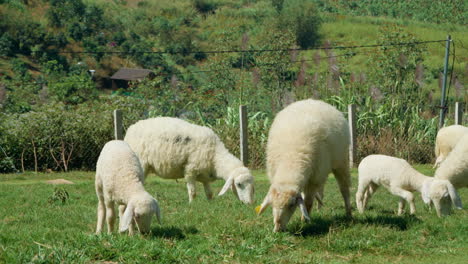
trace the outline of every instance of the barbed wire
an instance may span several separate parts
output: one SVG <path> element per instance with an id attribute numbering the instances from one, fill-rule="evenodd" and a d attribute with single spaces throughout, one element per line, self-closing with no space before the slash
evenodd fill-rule
<path id="1" fill-rule="evenodd" d="M 289 52 L 305 50 L 326 50 L 341 49 L 362 48 L 393 47 L 385 50 L 396 50 L 398 46 L 411 45 L 417 45 L 431 43 L 446 42 L 446 40 L 429 40 L 431 41 L 408 42 L 384 44 L 366 45 L 344 46 L 320 47 L 305 49 L 286 49 L 254 50 L 210 51 L 202 51 L 208 53 L 217 53 L 240 52 L 252 52 L 289 51 Z M 368 55 L 378 53 L 364 52 L 349 52 L 343 54 L 327 56 L 316 57 L 312 59 L 294 60 L 282 62 L 258 64 L 250 64 L 248 68 L 257 67 L 273 66 L 275 65 L 293 63 L 300 63 L 333 58 L 353 56 L 359 54 L 366 54 Z M 203 70 L 172 73 L 157 73 L 158 76 L 176 76 L 200 73 L 221 72 L 236 70 L 241 70 L 237 68 L 229 68 L 227 69 Z M 16 82 L 12 85 L 45 85 L 76 83 L 88 83 L 92 80 L 87 80 L 83 81 L 49 81 L 37 82 L 39 81 Z M 165 52 L 141 52 L 144 53 L 167 53 Z M 113 53 L 119 53 L 123 54 L 128 52 L 110 52 Z M 82 53 L 80 52 L 69 52 L 72 53 Z M 98 54 L 102 52 L 94 52 Z M 196 54 L 200 52 L 192 52 Z M 92 52 L 84 52 L 87 53 L 94 53 Z"/>
<path id="2" fill-rule="evenodd" d="M 276 49 L 263 49 L 241 50 L 224 50 L 216 51 L 212 50 L 204 51 L 203 50 L 197 51 L 60 51 L 56 53 L 63 54 L 172 54 L 198 54 L 202 53 L 209 54 L 236 53 L 253 53 L 276 52 L 300 51 L 317 50 L 325 50 L 346 49 L 369 48 L 392 46 L 406 46 L 419 45 L 423 44 L 444 42 L 447 40 L 430 40 L 426 41 L 406 42 L 395 43 L 379 44 L 356 45 L 350 46 L 311 47 L 312 48 L 298 48 Z"/>

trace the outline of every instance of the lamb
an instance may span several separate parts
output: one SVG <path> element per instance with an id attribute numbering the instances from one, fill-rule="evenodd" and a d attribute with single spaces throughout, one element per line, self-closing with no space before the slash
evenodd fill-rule
<path id="1" fill-rule="evenodd" d="M 436 171 L 434 177 L 440 179 L 449 180 L 453 185 L 457 189 L 465 187 L 468 187 L 468 133 L 460 139 L 453 150 L 449 154 L 445 160 Z"/>
<path id="2" fill-rule="evenodd" d="M 250 172 L 239 159 L 230 153 L 216 134 L 208 127 L 199 126 L 177 118 L 165 117 L 159 117 L 139 121 L 129 127 L 124 140 L 129 144 L 139 157 L 143 167 L 145 176 L 151 172 L 162 178 L 169 179 L 185 178 L 188 190 L 189 202 L 192 202 L 196 195 L 195 180 L 203 184 L 206 196 L 210 200 L 213 196 L 210 183 L 218 179 L 224 179 L 225 183 L 218 195 L 223 195 L 230 187 L 241 202 L 248 204 L 253 203 L 254 189 L 254 179 Z"/>
<path id="3" fill-rule="evenodd" d="M 114 204 L 119 204 L 119 216 L 120 220 L 119 227 L 119 232 L 125 232 L 128 230 L 131 236 L 134 232 L 134 224 L 141 233 L 145 233 L 149 232 L 152 216 L 155 213 L 159 224 L 161 216 L 160 209 L 157 201 L 144 189 L 143 185 L 144 181 L 143 170 L 137 157 L 128 144 L 123 141 L 117 140 L 106 143 L 101 152 L 97 162 L 95 184 L 96 191 L 99 202 L 97 212 L 97 223 L 96 234 L 102 233 L 105 217 L 109 234 L 113 232 L 115 219 Z"/>
<path id="4" fill-rule="evenodd" d="M 425 204 L 434 204 L 438 217 L 449 214 L 451 209 L 451 200 L 457 208 L 461 208 L 461 201 L 454 187 L 449 181 L 437 179 L 423 175 L 416 170 L 405 160 L 384 155 L 369 155 L 362 160 L 358 167 L 359 180 L 358 189 L 356 193 L 356 204 L 360 213 L 363 213 L 369 199 L 375 192 L 379 186 L 383 186 L 393 194 L 401 197 L 398 209 L 398 214 L 402 215 L 405 205 L 405 201 L 409 202 L 410 210 L 410 215 L 415 213 L 414 197 L 412 192 L 419 191 Z"/>
<path id="5" fill-rule="evenodd" d="M 435 148 L 435 152 L 436 160 L 434 166 L 434 168 L 438 167 L 446 158 L 455 146 L 458 141 L 464 135 L 468 134 L 468 127 L 463 126 L 459 125 L 451 125 L 453 126 L 444 127 L 439 130 L 436 137 Z"/>
<path id="6" fill-rule="evenodd" d="M 303 220 L 311 221 L 309 215 L 315 197 L 320 202 L 321 195 L 319 195 L 324 186 L 330 172 L 334 173 L 344 200 L 347 216 L 351 218 L 351 207 L 349 199 L 350 178 L 349 165 L 349 147 L 350 139 L 347 121 L 337 109 L 327 103 L 317 100 L 308 99 L 291 104 L 277 114 L 270 129 L 267 146 L 267 173 L 271 184 L 268 192 L 261 205 L 256 208 L 257 213 L 261 214 L 270 204 L 273 208 L 274 232 L 283 231 L 295 210 L 299 206 Z"/>

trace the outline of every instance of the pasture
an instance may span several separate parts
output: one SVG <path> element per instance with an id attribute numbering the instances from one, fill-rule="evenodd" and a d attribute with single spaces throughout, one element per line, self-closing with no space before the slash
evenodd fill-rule
<path id="1" fill-rule="evenodd" d="M 265 171 L 254 171 L 256 182 L 256 205 L 245 206 L 230 192 L 211 201 L 206 200 L 201 184 L 197 185 L 197 198 L 189 206 L 185 183 L 181 181 L 162 180 L 151 175 L 146 184 L 146 189 L 158 199 L 162 212 L 162 226 L 153 221 L 151 234 L 144 236 L 138 235 L 131 237 L 126 235 L 112 234 L 95 235 L 96 213 L 97 200 L 94 188 L 94 173 L 77 171 L 66 173 L 35 174 L 31 173 L 0 175 L 0 263 L 253 263 L 465 263 L 468 258 L 468 213 L 466 209 L 457 211 L 451 216 L 442 219 L 423 205 L 419 193 L 416 199 L 416 216 L 396 216 L 398 198 L 381 188 L 370 201 L 368 209 L 362 216 L 353 210 L 354 218 L 350 220 L 345 218 L 343 202 L 334 178 L 330 176 L 325 190 L 324 207 L 318 211 L 313 209 L 311 224 L 301 224 L 298 210 L 290 221 L 287 233 L 273 233 L 271 208 L 259 217 L 255 215 L 254 206 L 260 204 L 269 186 Z M 59 178 L 70 180 L 76 184 L 55 186 L 46 184 L 46 180 Z M 415 167 L 426 175 L 433 175 L 430 164 Z M 354 198 L 358 174 L 353 170 L 352 204 L 355 210 Z M 468 203 L 468 189 L 460 189 L 459 193 L 466 207 Z M 214 191 L 219 191 L 224 182 L 218 180 L 213 186 Z M 64 190 L 69 194 L 67 199 Z"/>

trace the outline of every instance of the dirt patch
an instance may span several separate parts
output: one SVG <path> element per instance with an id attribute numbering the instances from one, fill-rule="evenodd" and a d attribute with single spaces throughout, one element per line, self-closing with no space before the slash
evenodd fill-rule
<path id="1" fill-rule="evenodd" d="M 54 179 L 56 180 L 51 180 L 45 182 L 48 184 L 74 184 L 74 182 L 68 180 L 62 179 Z"/>

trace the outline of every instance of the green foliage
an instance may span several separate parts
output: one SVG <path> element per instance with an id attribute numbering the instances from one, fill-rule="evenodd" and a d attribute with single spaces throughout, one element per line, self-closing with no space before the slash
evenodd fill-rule
<path id="1" fill-rule="evenodd" d="M 468 15 L 466 11 L 466 0 L 460 0 L 435 1 L 421 0 L 413 0 L 409 1 L 403 0 L 382 0 L 378 1 L 370 0 L 340 0 L 336 1 L 322 0 L 313 0 L 321 11 L 348 15 L 369 16 L 386 16 L 394 18 L 420 20 L 418 21 L 437 23 L 453 23 L 465 26 L 468 22 Z"/>
<path id="2" fill-rule="evenodd" d="M 216 3 L 212 0 L 192 0 L 194 8 L 199 12 L 203 14 L 210 13 L 214 13 L 217 7 Z"/>
<path id="3" fill-rule="evenodd" d="M 56 100 L 63 102 L 67 104 L 79 104 L 89 100 L 96 99 L 97 97 L 97 91 L 95 85 L 95 83 L 91 80 L 90 76 L 85 73 L 80 75 L 75 75 L 64 77 L 59 80 L 50 83 L 48 87 L 49 94 Z"/>
<path id="4" fill-rule="evenodd" d="M 14 164 L 14 160 L 10 157 L 1 157 L 0 155 L 0 173 L 6 173 L 17 172 L 17 170 Z"/>
<path id="5" fill-rule="evenodd" d="M 0 56 L 11 56 L 14 54 L 15 46 L 15 42 L 8 32 L 3 32 L 3 33 L 0 38 Z"/>
<path id="6" fill-rule="evenodd" d="M 101 101 L 90 101 L 77 105 L 66 105 L 62 103 L 53 103 L 42 105 L 35 105 L 35 112 L 3 114 L 0 119 L 0 128 L 1 134 L 0 139 L 1 147 L 5 150 L 5 155 L 12 158 L 16 167 L 25 170 L 44 170 L 49 169 L 67 171 L 71 169 L 85 168 L 89 170 L 94 170 L 96 161 L 102 147 L 108 141 L 112 139 L 113 131 L 112 110 L 117 109 L 122 109 L 124 113 L 124 123 L 126 127 L 144 117 L 147 106 L 138 99 L 123 97 L 101 98 Z"/>
<path id="7" fill-rule="evenodd" d="M 321 19 L 314 4 L 304 0 L 296 0 L 292 1 L 288 1 L 286 6 L 282 10 L 278 21 L 280 30 L 291 30 L 295 35 L 297 45 L 304 49 L 316 46 L 320 41 L 319 29 L 321 24 Z"/>
<path id="8" fill-rule="evenodd" d="M 55 187 L 53 192 L 52 194 L 47 200 L 49 204 L 53 204 L 57 202 L 61 202 L 61 204 L 65 204 L 69 199 L 69 194 L 64 188 L 60 187 Z"/>

